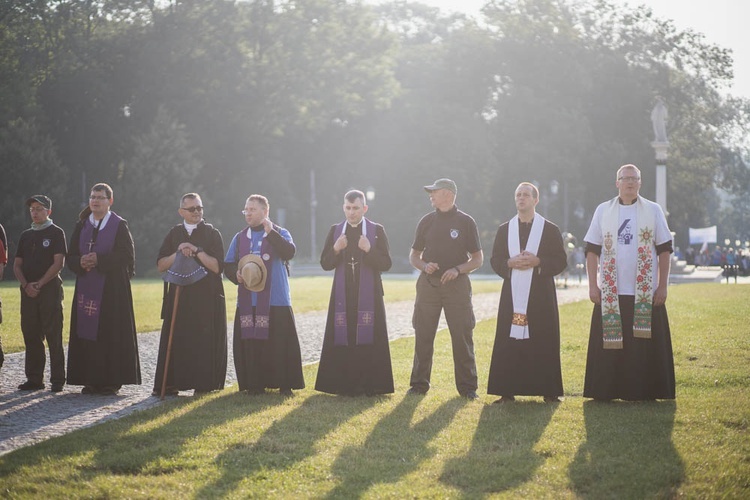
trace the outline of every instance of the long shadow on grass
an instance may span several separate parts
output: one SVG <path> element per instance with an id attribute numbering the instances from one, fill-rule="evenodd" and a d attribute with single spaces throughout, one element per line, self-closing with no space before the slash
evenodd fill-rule
<path id="1" fill-rule="evenodd" d="M 274 422 L 258 439 L 251 442 L 240 441 L 236 442 L 218 456 L 215 461 L 222 472 L 221 476 L 214 481 L 206 485 L 196 494 L 196 498 L 221 497 L 231 494 L 239 482 L 255 474 L 265 476 L 267 472 L 285 470 L 318 452 L 316 444 L 332 431 L 356 415 L 374 406 L 378 399 L 373 397 L 351 398 L 317 394 L 307 398 L 299 407 L 291 411 L 283 418 Z"/>
<path id="2" fill-rule="evenodd" d="M 250 398 L 244 393 L 231 393 L 212 398 L 205 402 L 192 399 L 183 404 L 195 407 L 171 419 L 165 424 L 144 432 L 132 432 L 132 425 L 113 437 L 111 442 L 102 443 L 94 459 L 94 466 L 105 473 L 126 474 L 143 474 L 156 475 L 173 473 L 183 466 L 178 458 L 184 450 L 185 445 L 211 428 L 218 427 L 237 419 L 242 419 L 280 403 L 282 399 L 278 396 L 270 395 L 258 398 Z M 180 408 L 166 407 L 166 411 L 178 411 Z M 133 425 L 144 425 L 141 421 Z"/>
<path id="3" fill-rule="evenodd" d="M 466 404 L 466 400 L 458 397 L 446 402 L 430 415 L 414 425 L 411 424 L 416 408 L 424 398 L 406 396 L 393 410 L 389 415 L 379 421 L 362 446 L 350 447 L 341 451 L 334 464 L 331 471 L 343 480 L 326 498 L 359 498 L 372 486 L 377 483 L 396 483 L 400 478 L 417 469 L 423 461 L 431 457 L 434 453 L 428 446 L 429 442 L 450 423 L 457 412 Z"/>
<path id="4" fill-rule="evenodd" d="M 585 498 L 598 498 L 615 496 L 631 498 L 673 497 L 684 478 L 684 466 L 672 442 L 672 435 L 676 406 L 675 401 L 633 403 L 629 402 L 602 402 L 588 401 L 583 403 L 586 439 L 581 445 L 568 471 L 574 491 Z"/>
<path id="5" fill-rule="evenodd" d="M 543 463 L 545 459 L 544 452 L 535 451 L 534 448 L 550 421 L 558 405 L 532 401 L 518 401 L 511 404 L 485 406 L 482 412 L 472 442 L 471 448 L 464 456 L 448 461 L 440 478 L 441 482 L 461 490 L 465 498 L 476 498 L 489 493 L 505 491 L 531 480 L 535 472 Z"/>
<path id="6" fill-rule="evenodd" d="M 194 439 L 208 429 L 262 410 L 280 402 L 282 398 L 270 396 L 253 403 L 246 395 L 234 393 L 211 398 L 207 401 L 185 398 L 100 426 L 84 429 L 40 443 L 36 446 L 20 449 L 10 454 L 11 460 L 0 459 L 0 477 L 8 475 L 23 467 L 35 467 L 44 462 L 93 452 L 91 463 L 86 462 L 78 467 L 77 477 L 70 477 L 70 482 L 91 480 L 98 476 L 105 476 L 113 474 L 137 476 L 167 474 L 174 472 L 180 461 L 171 459 L 180 455 L 186 443 Z M 142 432 L 134 430 L 170 414 L 176 415 L 164 424 Z M 186 405 L 193 407 L 185 410 Z"/>

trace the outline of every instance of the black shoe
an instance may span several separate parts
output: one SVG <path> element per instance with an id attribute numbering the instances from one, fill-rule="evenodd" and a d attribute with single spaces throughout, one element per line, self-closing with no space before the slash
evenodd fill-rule
<path id="1" fill-rule="evenodd" d="M 493 404 L 502 404 L 515 401 L 515 397 L 513 396 L 502 396 L 501 398 L 493 402 Z"/>
<path id="2" fill-rule="evenodd" d="M 96 388 L 94 386 L 86 385 L 88 386 L 84 386 L 81 390 L 81 394 L 94 394 L 98 392 Z"/>
<path id="3" fill-rule="evenodd" d="M 61 392 L 63 389 L 63 384 L 59 383 L 53 383 L 51 387 L 51 392 Z"/>
<path id="4" fill-rule="evenodd" d="M 35 383 L 30 381 L 26 381 L 18 386 L 18 389 L 24 391 L 32 391 L 41 390 L 45 388 L 45 385 L 42 383 Z"/>
<path id="5" fill-rule="evenodd" d="M 476 392 L 477 391 L 468 391 L 463 393 L 462 392 L 461 396 L 467 399 L 472 400 L 477 400 L 479 397 Z"/>
<path id="6" fill-rule="evenodd" d="M 417 387 L 412 387 L 407 391 L 407 395 L 425 395 L 427 392 L 427 390 L 418 389 Z"/>
<path id="7" fill-rule="evenodd" d="M 279 392 L 281 393 L 279 394 L 286 397 L 290 397 L 294 395 L 293 394 L 292 389 L 288 388 L 281 388 Z"/>
<path id="8" fill-rule="evenodd" d="M 562 401 L 558 398 L 560 397 L 552 396 L 545 396 L 544 398 L 544 402 L 547 403 L 558 403 Z"/>

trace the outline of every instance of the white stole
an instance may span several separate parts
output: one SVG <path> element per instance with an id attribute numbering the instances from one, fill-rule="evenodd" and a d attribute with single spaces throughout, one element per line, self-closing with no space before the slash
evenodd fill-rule
<path id="1" fill-rule="evenodd" d="M 519 340 L 529 338 L 528 319 L 526 315 L 530 290 L 534 268 L 523 270 L 511 269 L 511 283 L 513 306 L 513 316 L 510 333 L 511 338 Z M 545 223 L 545 219 L 539 214 L 535 213 L 529 237 L 525 250 L 535 255 L 537 255 Z M 519 231 L 519 223 L 518 214 L 509 221 L 508 238 L 508 248 L 510 257 L 515 257 L 521 253 Z"/>

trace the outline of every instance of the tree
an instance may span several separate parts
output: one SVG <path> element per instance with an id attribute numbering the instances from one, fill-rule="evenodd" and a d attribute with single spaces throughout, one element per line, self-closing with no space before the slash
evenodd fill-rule
<path id="1" fill-rule="evenodd" d="M 157 254 L 166 233 L 171 226 L 170 221 L 179 222 L 177 211 L 182 194 L 190 192 L 201 192 L 201 187 L 194 182 L 202 166 L 195 158 L 195 151 L 183 125 L 173 118 L 164 106 L 160 106 L 148 132 L 134 138 L 132 148 L 132 156 L 121 164 L 117 180 L 119 189 L 114 195 L 115 203 L 114 208 L 128 220 L 136 248 L 137 268 L 145 271 L 153 268 Z M 208 212 L 211 202 L 209 197 L 201 195 Z"/>
<path id="2" fill-rule="evenodd" d="M 35 122 L 17 118 L 0 128 L 0 165 L 4 166 L 0 188 L 0 211 L 3 215 L 2 222 L 6 230 L 9 241 L 17 241 L 21 231 L 29 227 L 30 221 L 24 201 L 34 194 L 45 194 L 53 200 L 53 218 L 57 218 L 59 225 L 65 226 L 66 217 L 69 213 L 66 195 L 67 170 L 61 163 L 57 155 L 57 149 L 51 138 L 42 133 Z M 11 248 L 9 256 L 14 254 Z"/>

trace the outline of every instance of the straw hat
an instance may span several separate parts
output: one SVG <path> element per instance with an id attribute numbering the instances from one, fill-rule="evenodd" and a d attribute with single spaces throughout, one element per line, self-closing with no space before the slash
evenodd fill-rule
<path id="1" fill-rule="evenodd" d="M 267 270 L 265 265 L 260 256 L 253 254 L 249 254 L 242 257 L 238 263 L 238 267 L 243 279 L 245 288 L 254 292 L 259 292 L 265 289 L 267 277 Z"/>

